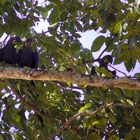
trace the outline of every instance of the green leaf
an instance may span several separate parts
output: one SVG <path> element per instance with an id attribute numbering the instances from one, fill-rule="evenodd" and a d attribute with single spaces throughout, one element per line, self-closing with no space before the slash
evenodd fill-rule
<path id="1" fill-rule="evenodd" d="M 95 132 L 92 132 L 88 134 L 87 139 L 88 140 L 101 140 L 101 138 L 99 134 Z"/>
<path id="2" fill-rule="evenodd" d="M 137 62 L 135 62 L 131 60 L 127 60 L 129 61 L 124 61 L 125 66 L 128 72 L 130 72 L 132 68 L 134 68 L 136 63 Z"/>
<path id="3" fill-rule="evenodd" d="M 81 107 L 79 111 L 77 112 L 82 112 L 90 108 L 92 105 L 91 103 L 86 103 L 84 107 Z"/>
<path id="4" fill-rule="evenodd" d="M 120 55 L 119 53 L 118 58 L 117 56 L 114 60 L 114 64 L 120 64 L 123 60 L 121 53 Z"/>
<path id="5" fill-rule="evenodd" d="M 74 23 L 78 31 L 82 31 L 83 29 L 81 24 L 79 23 L 81 22 L 75 21 L 74 22 Z"/>
<path id="6" fill-rule="evenodd" d="M 78 134 L 77 136 L 76 131 L 70 130 L 69 131 L 65 131 L 64 134 L 64 139 L 69 140 L 81 140 L 78 138 Z"/>
<path id="7" fill-rule="evenodd" d="M 140 79 L 140 73 L 135 73 L 134 77 Z"/>
<path id="8" fill-rule="evenodd" d="M 81 52 L 80 57 L 81 55 L 82 59 L 86 61 L 87 60 L 92 60 L 93 62 L 93 58 L 92 53 L 89 49 L 85 49 Z"/>
<path id="9" fill-rule="evenodd" d="M 133 99 L 136 104 L 138 104 L 140 100 L 140 93 L 139 92 L 135 92 L 133 96 Z"/>
<path id="10" fill-rule="evenodd" d="M 122 28 L 122 21 L 118 22 L 114 27 L 113 32 L 116 34 L 121 32 Z"/>
<path id="11" fill-rule="evenodd" d="M 50 12 L 50 17 L 49 15 L 48 21 L 50 24 L 54 24 L 58 22 L 59 16 L 59 12 L 57 11 L 59 11 L 57 7 L 54 7 L 51 13 Z"/>
<path id="12" fill-rule="evenodd" d="M 91 47 L 91 51 L 94 52 L 99 51 L 104 43 L 105 43 L 106 38 L 104 36 L 100 36 L 96 38 L 93 42 Z"/>
<path id="13" fill-rule="evenodd" d="M 61 20 L 63 21 L 67 20 L 67 18 L 68 12 L 64 11 L 63 11 L 60 16 Z"/>
<path id="14" fill-rule="evenodd" d="M 34 38 L 33 48 L 37 47 L 39 54 L 39 68 L 42 72 L 47 71 L 61 72 L 63 77 L 63 71 L 74 70 L 74 72 L 81 74 L 80 79 L 82 80 L 82 75 L 89 74 L 92 66 L 93 61 L 97 73 L 97 77 L 92 77 L 88 76 L 88 80 L 94 81 L 92 78 L 96 78 L 95 82 L 102 73 L 106 76 L 106 80 L 109 81 L 110 73 L 104 68 L 97 67 L 94 58 L 96 59 L 98 54 L 92 52 L 100 51 L 103 44 L 109 44 L 106 48 L 105 52 L 111 52 L 116 64 L 124 63 L 125 65 L 121 71 L 126 68 L 130 71 L 135 67 L 136 62 L 140 62 L 140 18 L 138 5 L 134 5 L 134 0 L 130 0 L 126 3 L 116 0 L 106 0 L 102 1 L 84 0 L 80 2 L 80 0 L 45 0 L 38 4 L 38 1 L 8 0 L 0 0 L 0 34 L 2 38 L 1 42 L 7 42 L 6 35 L 2 36 L 1 35 L 5 33 L 11 37 L 14 35 L 21 37 L 22 40 L 29 38 Z M 94 140 L 107 139 L 112 140 L 127 139 L 140 139 L 140 110 L 139 106 L 140 102 L 140 91 L 130 90 L 124 90 L 117 88 L 113 85 L 109 89 L 105 87 L 98 88 L 93 86 L 81 85 L 78 83 L 65 82 L 57 81 L 36 81 L 34 88 L 29 81 L 25 80 L 2 79 L 0 82 L 0 111 L 1 109 L 0 139 L 5 140 L 14 139 L 18 140 L 27 139 L 32 140 L 36 139 L 40 140 L 51 139 L 82 140 Z M 98 30 L 101 34 L 93 41 L 91 50 L 84 48 L 79 41 L 80 35 L 89 30 Z M 42 33 L 38 33 L 37 31 L 30 31 L 44 19 L 50 24 L 42 27 Z M 76 118 L 72 117 L 79 112 L 89 111 L 93 112 L 97 110 L 97 113 L 90 117 L 87 113 Z M 104 108 L 103 105 L 113 102 L 120 106 L 113 106 L 110 108 Z M 140 78 L 139 67 L 134 78 Z M 110 36 L 104 36 L 105 32 L 109 32 Z M 3 62 L 1 65 L 1 72 L 3 72 Z M 115 78 L 116 82 L 120 78 Z M 116 35 L 114 39 L 112 39 L 114 35 Z M 59 131 L 61 135 L 57 135 Z M 60 131 L 62 125 L 62 131 Z"/>

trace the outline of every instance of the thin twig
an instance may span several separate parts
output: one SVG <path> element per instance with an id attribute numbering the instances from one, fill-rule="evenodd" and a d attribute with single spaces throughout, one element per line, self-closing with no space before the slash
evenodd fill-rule
<path id="1" fill-rule="evenodd" d="M 9 36 L 9 34 L 8 34 L 3 41 L 5 44 L 5 42 Z"/>
<path id="2" fill-rule="evenodd" d="M 127 77 L 128 77 L 125 73 L 121 71 L 110 65 L 107 65 L 110 67 L 123 74 Z"/>

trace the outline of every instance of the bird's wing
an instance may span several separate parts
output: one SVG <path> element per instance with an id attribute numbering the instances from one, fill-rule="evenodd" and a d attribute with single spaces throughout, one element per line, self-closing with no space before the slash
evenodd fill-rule
<path id="1" fill-rule="evenodd" d="M 34 62 L 35 68 L 38 68 L 39 59 L 38 52 L 36 50 L 34 53 Z"/>
<path id="2" fill-rule="evenodd" d="M 0 49 L 0 61 L 3 61 L 3 49 L 4 48 Z"/>
<path id="3" fill-rule="evenodd" d="M 19 50 L 17 56 L 17 62 L 19 66 L 20 64 L 21 58 L 22 50 Z"/>

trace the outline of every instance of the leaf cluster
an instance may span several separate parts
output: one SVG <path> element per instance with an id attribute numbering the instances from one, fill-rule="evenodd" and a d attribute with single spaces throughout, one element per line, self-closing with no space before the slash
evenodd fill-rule
<path id="1" fill-rule="evenodd" d="M 66 71 L 70 69 L 77 73 L 86 74 L 90 75 L 92 66 L 91 62 L 96 60 L 93 55 L 95 53 L 104 47 L 105 49 L 99 54 L 100 64 L 104 63 L 104 69 L 109 63 L 116 64 L 124 63 L 127 70 L 129 72 L 135 67 L 136 63 L 140 61 L 140 36 L 139 7 L 131 0 L 126 3 L 116 0 L 107 1 L 109 0 L 99 1 L 87 0 L 83 1 L 75 0 L 46 0 L 39 5 L 38 1 L 26 0 L 4 0 L 0 2 L 0 37 L 5 33 L 8 35 L 15 35 L 27 38 L 32 37 L 34 38 L 33 46 L 37 46 L 39 54 L 39 68 L 43 68 L 50 71 Z M 1 111 L 0 116 L 0 139 L 5 140 L 3 139 L 9 140 L 13 138 L 16 140 L 31 139 L 29 140 L 64 139 L 68 140 L 71 139 L 81 140 L 86 139 L 92 140 L 97 139 L 106 139 L 110 140 L 119 139 L 139 139 L 140 135 L 140 116 L 139 112 L 140 98 L 140 92 L 138 91 L 123 90 L 115 88 L 106 89 L 106 87 L 98 88 L 86 86 L 79 86 L 78 83 L 74 84 L 57 82 L 37 81 L 34 88 L 30 83 L 30 81 L 18 80 L 1 80 L 0 83 L 0 107 Z M 82 33 L 90 30 L 100 31 L 99 36 L 94 40 L 90 49 L 84 48 L 79 40 Z M 33 28 L 41 20 L 47 21 L 49 25 L 48 30 L 39 33 Z M 93 112 L 97 111 L 96 115 L 83 115 L 76 118 L 66 127 L 64 125 L 71 117 L 80 112 Z M 112 56 L 114 61 L 110 60 L 106 62 L 105 53 L 107 52 Z M 101 68 L 96 70 L 102 73 L 109 73 L 106 70 Z M 107 108 L 103 107 L 110 103 L 117 104 Z M 105 36 L 103 35 L 109 31 L 109 36 Z M 139 78 L 139 71 L 136 77 Z M 101 107 L 104 109 L 99 109 Z"/>

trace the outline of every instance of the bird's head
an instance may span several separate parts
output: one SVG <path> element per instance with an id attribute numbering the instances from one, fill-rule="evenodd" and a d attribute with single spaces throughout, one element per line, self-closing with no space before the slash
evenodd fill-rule
<path id="1" fill-rule="evenodd" d="M 113 57 L 110 55 L 105 55 L 101 60 L 100 58 L 100 62 L 99 62 L 101 67 L 107 67 L 109 65 L 107 64 L 112 64 L 113 62 Z"/>
<path id="2" fill-rule="evenodd" d="M 20 37 L 16 37 L 18 36 L 10 38 L 12 39 L 12 44 L 14 45 L 18 45 L 16 44 L 21 43 L 21 41 Z"/>
<path id="3" fill-rule="evenodd" d="M 27 47 L 30 47 L 32 44 L 33 40 L 30 38 L 28 38 L 25 43 L 26 48 Z"/>

